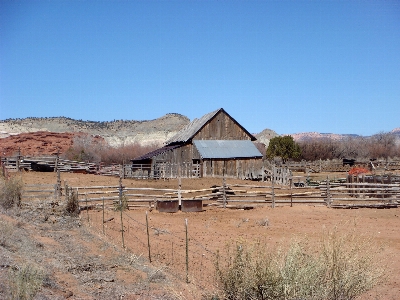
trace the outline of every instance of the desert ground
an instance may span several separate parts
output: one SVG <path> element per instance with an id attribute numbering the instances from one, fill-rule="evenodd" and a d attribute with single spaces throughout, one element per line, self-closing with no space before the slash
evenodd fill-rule
<path id="1" fill-rule="evenodd" d="M 103 229 L 103 211 L 101 207 L 81 212 L 77 218 L 66 216 L 63 212 L 63 198 L 58 204 L 33 199 L 25 202 L 20 210 L 1 211 L 0 217 L 1 233 L 0 256 L 0 299 L 11 297 L 9 274 L 12 269 L 27 263 L 39 265 L 46 275 L 43 287 L 37 294 L 36 299 L 199 299 L 206 295 L 210 295 L 216 288 L 214 265 L 216 255 L 227 256 L 227 246 L 239 243 L 259 243 L 267 248 L 280 245 L 284 247 L 293 239 L 307 239 L 310 245 L 317 248 L 320 239 L 329 232 L 335 230 L 340 234 L 354 233 L 361 238 L 372 239 L 378 250 L 377 259 L 386 270 L 386 278 L 380 285 L 363 295 L 358 299 L 397 299 L 400 294 L 400 208 L 388 209 L 333 209 L 320 205 L 284 205 L 273 208 L 267 205 L 248 210 L 238 209 L 226 209 L 207 205 L 202 212 L 161 213 L 147 207 L 124 210 L 122 217 L 125 249 L 122 247 L 121 216 L 119 211 L 108 209 L 104 212 L 104 234 Z M 101 185 L 118 185 L 118 178 L 93 175 L 62 173 L 61 180 L 74 187 Z M 123 179 L 123 185 L 129 187 L 177 188 L 179 180 L 141 180 Z M 21 175 L 24 184 L 55 184 L 57 174 L 28 172 Z M 205 179 L 182 179 L 182 189 L 199 189 L 221 184 L 222 178 Z M 188 246 L 188 270 L 186 263 L 186 231 L 185 222 L 187 222 Z M 255 184 L 252 182 L 227 179 L 227 183 Z M 338 177 L 344 174 L 330 174 L 331 178 Z M 323 179 L 329 174 L 317 174 Z M 146 211 L 149 231 L 147 236 Z"/>

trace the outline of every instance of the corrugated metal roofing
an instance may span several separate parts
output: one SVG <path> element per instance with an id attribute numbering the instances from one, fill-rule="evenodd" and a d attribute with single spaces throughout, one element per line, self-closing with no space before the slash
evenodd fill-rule
<path id="1" fill-rule="evenodd" d="M 199 152 L 202 158 L 220 158 L 218 159 L 239 158 L 262 157 L 262 155 L 252 142 L 248 140 L 193 140 L 193 143 Z"/>
<path id="2" fill-rule="evenodd" d="M 167 141 L 166 140 L 166 144 L 187 142 L 189 140 L 211 119 L 222 109 L 218 109 L 218 110 L 205 114 L 205 115 L 198 119 L 194 119 L 192 122 L 187 125 L 174 136 Z"/>
<path id="3" fill-rule="evenodd" d="M 150 152 L 142 156 L 136 158 L 131 161 L 141 160 L 144 160 L 153 158 L 153 157 L 166 152 L 172 150 L 181 146 L 182 145 L 175 145 L 171 146 L 165 146 L 163 147 Z"/>

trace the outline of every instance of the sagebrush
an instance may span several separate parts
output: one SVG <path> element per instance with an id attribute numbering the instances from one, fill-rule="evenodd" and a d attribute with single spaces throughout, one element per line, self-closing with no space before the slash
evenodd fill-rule
<path id="1" fill-rule="evenodd" d="M 78 196 L 77 192 L 71 189 L 67 191 L 66 190 L 67 196 L 67 201 L 65 209 L 66 214 L 70 215 L 71 216 L 75 216 L 79 215 L 80 211 L 79 205 Z"/>
<path id="2" fill-rule="evenodd" d="M 23 182 L 20 176 L 15 176 L 7 177 L 0 175 L 0 204 L 3 208 L 8 209 L 16 206 L 20 208 L 23 188 Z"/>
<path id="3" fill-rule="evenodd" d="M 26 300 L 33 299 L 37 292 L 39 291 L 43 284 L 44 277 L 44 272 L 39 268 L 31 264 L 24 264 L 24 265 L 10 269 L 9 274 L 9 280 L 11 296 L 11 299 Z"/>
<path id="4" fill-rule="evenodd" d="M 234 247 L 230 246 L 224 257 L 229 257 L 224 261 L 219 254 L 215 266 L 220 292 L 217 299 L 238 300 L 272 299 L 283 300 L 307 299 L 346 300 L 353 299 L 371 289 L 382 280 L 384 273 L 384 268 L 380 266 L 376 257 L 378 250 L 370 240 L 360 238 L 354 234 L 341 235 L 336 231 L 331 231 L 324 236 L 317 247 L 311 247 L 305 238 L 300 240 L 294 240 L 286 247 L 282 246 L 272 250 L 261 244 L 236 243 Z"/>

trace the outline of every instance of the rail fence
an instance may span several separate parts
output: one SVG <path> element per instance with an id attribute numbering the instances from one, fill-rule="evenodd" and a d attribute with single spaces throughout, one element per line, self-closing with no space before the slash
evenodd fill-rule
<path id="1" fill-rule="evenodd" d="M 108 209 L 114 209 L 123 204 L 125 208 L 130 209 L 141 208 L 156 209 L 162 212 L 191 211 L 201 211 L 208 206 L 213 206 L 227 208 L 246 208 L 250 209 L 259 206 L 267 206 L 303 204 L 325 205 L 330 207 L 394 207 L 400 203 L 400 182 L 386 183 L 384 179 L 379 182 L 352 182 L 350 175 L 347 181 L 340 179 L 333 181 L 328 179 L 314 186 L 302 185 L 296 185 L 292 178 L 288 187 L 275 184 L 274 180 L 257 184 L 229 184 L 224 177 L 221 185 L 197 190 L 182 188 L 180 178 L 176 189 L 158 188 L 128 187 L 122 186 L 122 178 L 119 185 L 111 186 L 92 186 L 72 187 L 66 182 L 62 185 L 58 175 L 57 184 L 25 185 L 22 196 L 22 200 L 34 199 L 43 200 L 54 200 L 61 201 L 64 197 L 66 202 L 71 191 L 75 191 L 79 203 L 82 210 L 88 210 L 104 206 Z"/>
<path id="2" fill-rule="evenodd" d="M 400 160 L 397 159 L 388 161 L 384 160 L 380 160 L 370 161 L 371 160 L 357 161 L 355 160 L 351 163 L 346 162 L 346 160 L 333 159 L 335 160 L 323 160 L 309 161 L 291 162 L 287 162 L 282 166 L 285 166 L 291 170 L 296 171 L 300 171 L 317 173 L 324 172 L 348 172 L 353 166 L 362 167 L 368 169 L 372 172 L 390 172 L 400 170 Z"/>

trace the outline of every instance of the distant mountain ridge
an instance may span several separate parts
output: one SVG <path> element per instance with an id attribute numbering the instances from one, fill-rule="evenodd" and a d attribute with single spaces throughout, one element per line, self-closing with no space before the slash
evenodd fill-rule
<path id="1" fill-rule="evenodd" d="M 4 138 L 13 135 L 32 132 L 45 131 L 58 133 L 71 132 L 82 132 L 103 137 L 108 144 L 115 147 L 130 144 L 137 142 L 143 145 L 150 144 L 161 144 L 178 132 L 182 128 L 190 122 L 189 118 L 180 114 L 170 113 L 156 119 L 143 121 L 125 120 L 118 120 L 101 122 L 77 120 L 64 117 L 36 118 L 10 119 L 0 121 L 0 138 Z"/>
<path id="2" fill-rule="evenodd" d="M 288 134 L 293 137 L 294 140 L 298 142 L 300 141 L 304 141 L 312 139 L 315 139 L 326 138 L 334 140 L 338 140 L 342 139 L 346 137 L 361 137 L 360 135 L 354 134 L 342 134 L 326 133 L 310 132 L 306 132 L 304 133 L 300 133 Z"/>
<path id="3" fill-rule="evenodd" d="M 190 119 L 183 115 L 176 113 L 170 113 L 153 120 L 136 121 L 132 120 L 96 121 L 86 121 L 63 117 L 34 118 L 32 117 L 20 119 L 9 119 L 0 121 L 0 138 L 4 138 L 24 133 L 29 133 L 43 131 L 58 133 L 72 133 L 83 132 L 95 136 L 100 136 L 110 145 L 116 147 L 135 143 L 139 143 L 143 145 L 156 144 L 161 145 L 185 126 L 190 123 Z M 262 132 L 254 134 L 258 141 L 268 146 L 269 140 L 276 136 L 291 135 L 295 141 L 303 141 L 316 138 L 327 138 L 337 140 L 347 137 L 360 137 L 359 135 L 353 134 L 320 133 L 314 132 L 287 134 L 278 134 L 273 130 L 266 128 Z M 400 141 L 400 127 L 391 131 Z"/>
<path id="4" fill-rule="evenodd" d="M 329 133 L 307 132 L 302 132 L 304 133 L 284 134 L 285 135 L 289 135 L 293 137 L 293 138 L 296 142 L 305 141 L 313 139 L 318 139 L 325 138 L 335 140 L 340 140 L 344 138 L 354 137 L 352 138 L 365 137 L 357 134 L 341 134 Z M 393 134 L 399 141 L 400 137 L 400 128 L 396 128 L 389 132 L 387 133 Z"/>

